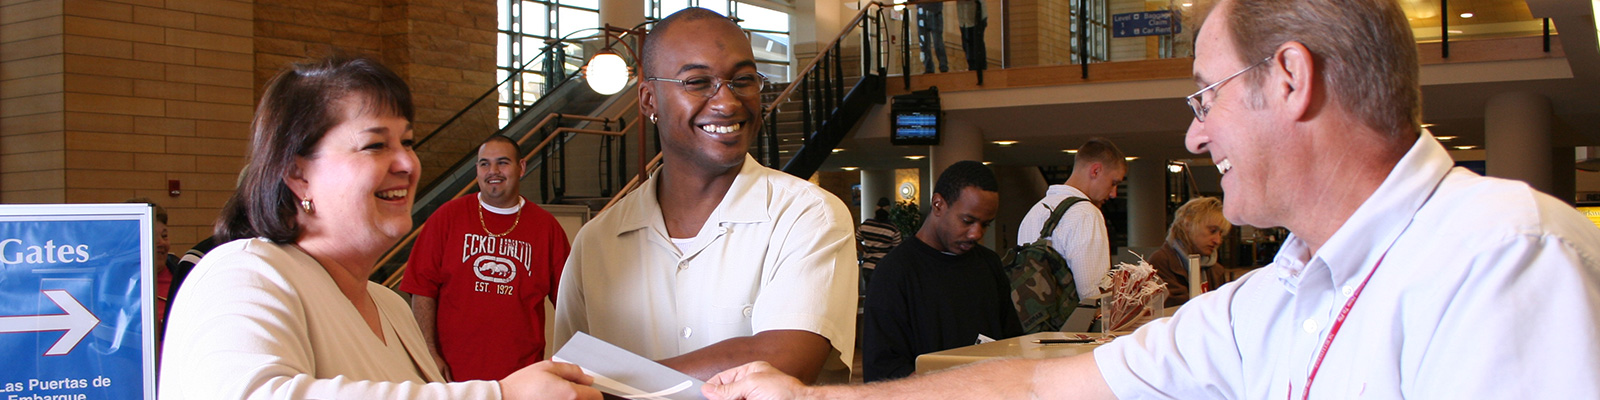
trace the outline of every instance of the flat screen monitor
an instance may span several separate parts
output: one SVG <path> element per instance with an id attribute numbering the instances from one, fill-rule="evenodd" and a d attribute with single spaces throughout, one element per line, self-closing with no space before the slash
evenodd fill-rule
<path id="1" fill-rule="evenodd" d="M 893 119 L 893 130 L 890 142 L 895 145 L 938 145 L 940 141 L 940 110 L 927 110 L 925 111 L 896 111 L 892 113 Z"/>

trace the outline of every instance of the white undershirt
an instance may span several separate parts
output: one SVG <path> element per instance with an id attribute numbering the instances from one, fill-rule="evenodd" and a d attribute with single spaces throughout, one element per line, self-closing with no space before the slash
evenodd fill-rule
<path id="1" fill-rule="evenodd" d="M 500 208 L 487 204 L 489 203 L 484 202 L 481 194 L 478 199 L 481 206 L 485 209 L 493 213 L 503 215 L 510 215 L 518 212 L 525 204 L 525 199 L 518 197 L 518 202 L 515 206 L 507 208 Z"/>

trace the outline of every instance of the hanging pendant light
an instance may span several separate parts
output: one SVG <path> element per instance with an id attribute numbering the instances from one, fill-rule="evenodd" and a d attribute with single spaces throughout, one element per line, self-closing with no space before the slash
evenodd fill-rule
<path id="1" fill-rule="evenodd" d="M 585 79 L 593 91 L 604 95 L 610 95 L 619 92 L 626 86 L 630 74 L 629 67 L 619 54 L 609 48 L 600 51 L 590 59 L 584 68 Z"/>

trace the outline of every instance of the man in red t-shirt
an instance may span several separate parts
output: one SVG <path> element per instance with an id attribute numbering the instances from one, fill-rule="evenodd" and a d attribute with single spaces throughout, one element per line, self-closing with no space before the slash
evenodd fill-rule
<path id="1" fill-rule="evenodd" d="M 564 231 L 549 212 L 523 199 L 518 192 L 523 168 L 519 149 L 511 139 L 496 135 L 480 145 L 476 163 L 479 194 L 460 197 L 443 205 L 428 219 L 413 247 L 401 289 L 412 294 L 412 309 L 433 354 L 446 378 L 453 381 L 501 379 L 520 368 L 544 359 L 544 298 L 554 302 L 557 285 L 570 248 Z"/>

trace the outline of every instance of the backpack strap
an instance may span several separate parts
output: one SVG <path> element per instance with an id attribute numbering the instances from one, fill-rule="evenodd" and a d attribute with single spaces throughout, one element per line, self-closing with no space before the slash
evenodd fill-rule
<path id="1" fill-rule="evenodd" d="M 1080 197 L 1069 197 L 1064 199 L 1053 209 L 1049 218 L 1045 223 L 1041 230 L 1039 237 L 1043 239 L 1051 236 L 1055 228 L 1068 209 L 1074 205 L 1087 199 Z"/>

